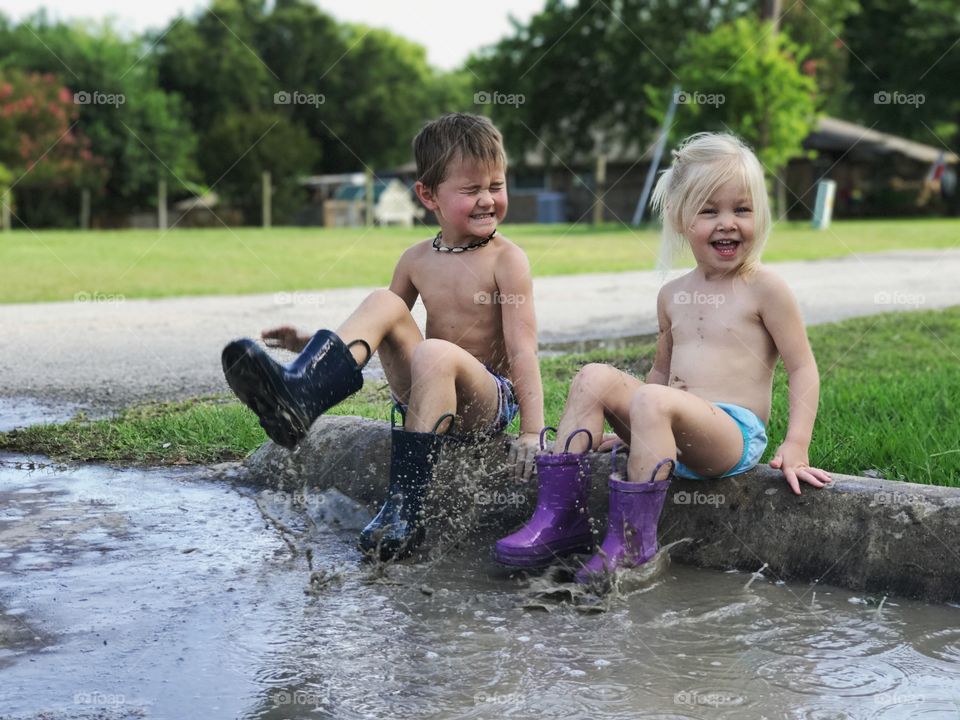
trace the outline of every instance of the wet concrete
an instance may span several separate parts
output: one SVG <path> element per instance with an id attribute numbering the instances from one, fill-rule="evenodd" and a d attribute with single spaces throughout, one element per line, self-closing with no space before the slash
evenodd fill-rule
<path id="1" fill-rule="evenodd" d="M 960 711 L 955 681 L 960 671 L 960 609 L 853 593 L 826 586 L 778 582 L 767 574 L 725 573 L 670 564 L 664 552 L 644 571 L 624 578 L 619 592 L 591 604 L 574 601 L 567 582 L 509 575 L 490 561 L 487 544 L 471 542 L 465 528 L 422 560 L 378 567 L 361 563 L 352 542 L 369 513 L 337 493 L 260 490 L 213 479 L 199 469 L 129 471 L 95 467 L 16 467 L 20 458 L 0 457 L 0 718 L 210 718 L 581 718 L 955 718 Z"/>

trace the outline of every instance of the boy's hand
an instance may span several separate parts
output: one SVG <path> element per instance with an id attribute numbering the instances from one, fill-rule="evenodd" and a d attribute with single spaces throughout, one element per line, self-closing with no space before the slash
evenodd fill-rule
<path id="1" fill-rule="evenodd" d="M 827 472 L 809 466 L 807 447 L 797 443 L 785 441 L 777 450 L 773 458 L 769 463 L 772 468 L 782 470 L 790 487 L 796 495 L 800 495 L 799 479 L 817 488 L 821 488 L 827 483 L 832 482 L 832 478 Z"/>
<path id="2" fill-rule="evenodd" d="M 308 341 L 301 337 L 296 329 L 291 326 L 280 326 L 278 327 L 265 330 L 261 334 L 266 346 L 273 348 L 281 348 L 293 352 L 298 353 L 302 351 Z"/>
<path id="3" fill-rule="evenodd" d="M 511 440 L 508 455 L 508 464 L 513 470 L 513 479 L 518 481 L 528 479 L 532 476 L 535 465 L 535 457 L 539 444 L 538 433 L 521 433 L 519 437 Z"/>

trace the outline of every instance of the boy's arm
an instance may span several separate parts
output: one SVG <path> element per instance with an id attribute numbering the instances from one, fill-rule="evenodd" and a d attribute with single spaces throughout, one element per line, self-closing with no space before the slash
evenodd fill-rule
<path id="1" fill-rule="evenodd" d="M 788 483 L 795 494 L 800 494 L 799 480 L 818 488 L 831 481 L 830 474 L 809 466 L 808 451 L 819 402 L 819 375 L 815 359 L 809 344 L 799 307 L 790 289 L 782 279 L 768 271 L 760 283 L 761 295 L 761 319 L 771 336 L 784 363 L 789 383 L 789 417 L 786 437 L 771 461 L 771 467 L 782 469 Z"/>
<path id="2" fill-rule="evenodd" d="M 538 354 L 537 324 L 534 304 L 532 278 L 527 257 L 519 247 L 510 246 L 504 250 L 504 260 L 496 269 L 496 282 L 502 301 L 500 305 L 505 345 L 521 419 L 520 442 L 522 453 L 517 455 L 518 472 L 527 477 L 531 470 L 539 433 L 544 425 L 543 389 Z"/>
<path id="3" fill-rule="evenodd" d="M 415 245 L 404 252 L 401 256 L 395 268 L 389 288 L 394 293 L 403 299 L 409 309 L 412 309 L 418 297 L 419 293 L 412 280 L 410 269 L 413 262 L 411 255 L 419 250 L 419 246 Z"/>
<path id="4" fill-rule="evenodd" d="M 672 343 L 671 322 L 667 310 L 667 301 L 670 284 L 663 286 L 658 294 L 657 301 L 658 327 L 658 336 L 654 363 L 646 378 L 645 383 L 652 384 L 668 385 L 672 351 Z"/>

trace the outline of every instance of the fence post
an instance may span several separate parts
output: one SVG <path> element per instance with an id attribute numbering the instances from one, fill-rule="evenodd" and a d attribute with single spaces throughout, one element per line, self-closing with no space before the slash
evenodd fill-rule
<path id="1" fill-rule="evenodd" d="M 262 228 L 270 228 L 272 223 L 272 196 L 271 175 L 270 171 L 263 171 L 262 176 Z"/>
<path id="2" fill-rule="evenodd" d="M 158 186 L 158 227 L 162 230 L 166 229 L 168 225 L 167 208 L 167 188 L 165 179 L 160 179 Z"/>

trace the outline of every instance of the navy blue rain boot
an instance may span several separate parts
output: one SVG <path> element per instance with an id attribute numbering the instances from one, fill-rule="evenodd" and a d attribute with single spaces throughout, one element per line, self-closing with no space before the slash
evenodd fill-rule
<path id="1" fill-rule="evenodd" d="M 261 425 L 272 440 L 282 446 L 292 449 L 303 439 L 312 423 L 324 412 L 360 389 L 363 384 L 362 369 L 371 356 L 370 345 L 363 340 L 355 340 L 346 345 L 333 331 L 320 330 L 311 339 L 297 358 L 287 366 L 279 364 L 253 340 L 246 338 L 230 342 L 222 352 L 222 366 L 228 384 L 240 400 L 257 414 Z M 361 342 L 367 349 L 367 361 L 359 365 L 350 352 L 350 347 Z"/>
<path id="2" fill-rule="evenodd" d="M 387 498 L 379 512 L 360 534 L 357 547 L 368 557 L 378 556 L 382 560 L 397 559 L 406 555 L 423 541 L 425 534 L 423 518 L 423 500 L 446 436 L 435 432 L 444 419 L 453 415 L 445 415 L 436 424 L 433 432 L 409 432 L 397 427 L 391 429 L 391 443 L 390 481 Z"/>

